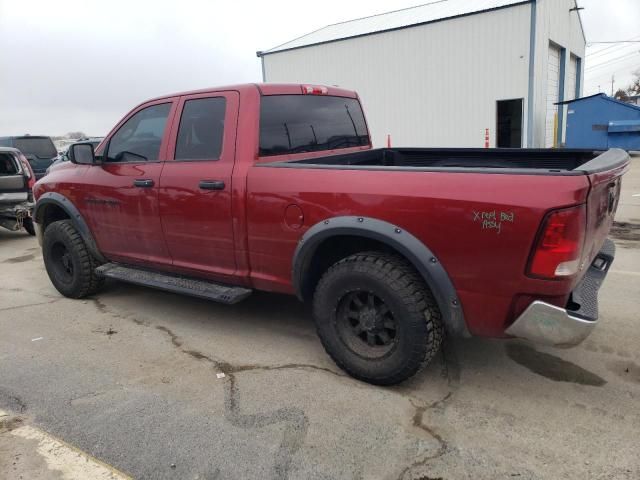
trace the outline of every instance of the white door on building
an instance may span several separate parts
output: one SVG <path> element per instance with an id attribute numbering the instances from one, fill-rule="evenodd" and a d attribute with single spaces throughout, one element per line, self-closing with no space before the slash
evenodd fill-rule
<path id="1" fill-rule="evenodd" d="M 576 94 L 578 74 L 578 61 L 575 55 L 571 54 L 567 71 L 566 79 L 565 100 L 572 100 L 578 97 Z M 571 118 L 569 115 L 570 106 L 566 106 L 562 109 L 563 121 L 562 142 L 566 141 L 566 130 Z M 558 143 L 561 142 L 559 138 Z"/>
<path id="2" fill-rule="evenodd" d="M 546 103 L 545 148 L 553 147 L 554 143 L 554 136 L 555 116 L 558 110 L 556 104 L 559 100 L 560 70 L 560 57 L 561 59 L 560 49 L 550 44 L 548 55 L 548 71 L 547 82 Z"/>
<path id="3" fill-rule="evenodd" d="M 577 65 L 577 57 L 571 54 L 568 68 L 567 81 L 568 88 L 566 96 L 566 100 L 571 100 L 576 98 L 577 78 L 578 78 Z"/>

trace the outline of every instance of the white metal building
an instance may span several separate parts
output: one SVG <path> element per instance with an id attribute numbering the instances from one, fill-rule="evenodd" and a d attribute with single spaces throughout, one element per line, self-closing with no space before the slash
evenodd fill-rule
<path id="1" fill-rule="evenodd" d="M 559 144 L 563 141 L 566 108 L 553 104 L 580 96 L 585 48 L 585 37 L 575 0 L 440 0 L 419 6 L 327 26 L 269 50 L 257 53 L 262 61 L 263 81 L 337 85 L 358 91 L 363 102 L 375 146 L 383 146 L 390 134 L 393 146 L 479 147 L 484 145 L 485 129 L 489 128 L 491 146 L 553 146 L 556 133 Z"/>

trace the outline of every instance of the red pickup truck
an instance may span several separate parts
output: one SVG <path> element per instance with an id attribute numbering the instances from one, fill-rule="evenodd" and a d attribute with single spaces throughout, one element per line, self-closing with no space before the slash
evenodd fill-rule
<path id="1" fill-rule="evenodd" d="M 106 277 L 231 304 L 246 298 L 254 289 L 295 295 L 312 305 L 318 333 L 327 352 L 340 367 L 358 379 L 377 384 L 395 384 L 413 375 L 437 353 L 444 334 L 523 338 L 550 345 L 569 347 L 582 341 L 597 324 L 597 291 L 614 257 L 613 243 L 607 238 L 617 206 L 622 177 L 630 161 L 625 151 L 387 148 L 373 149 L 357 93 L 339 88 L 307 85 L 253 84 L 210 89 L 161 97 L 139 105 L 122 119 L 95 150 L 92 145 L 74 145 L 70 163 L 53 171 L 35 185 L 36 206 L 34 213 L 48 276 L 63 295 L 77 299 L 95 293 Z"/>

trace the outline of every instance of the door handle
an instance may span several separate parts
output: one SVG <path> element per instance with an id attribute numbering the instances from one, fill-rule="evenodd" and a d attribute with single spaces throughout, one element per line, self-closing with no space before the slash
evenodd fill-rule
<path id="1" fill-rule="evenodd" d="M 199 188 L 205 190 L 223 190 L 225 187 L 225 183 L 224 181 L 214 180 L 202 180 L 199 184 Z"/>
<path id="2" fill-rule="evenodd" d="M 139 187 L 147 188 L 155 186 L 154 185 L 154 181 L 150 179 L 135 179 L 133 183 L 134 186 Z"/>

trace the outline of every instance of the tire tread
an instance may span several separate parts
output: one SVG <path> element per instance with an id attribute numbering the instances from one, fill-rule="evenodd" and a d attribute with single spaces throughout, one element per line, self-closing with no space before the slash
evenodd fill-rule
<path id="1" fill-rule="evenodd" d="M 339 261 L 329 268 L 319 281 L 314 298 L 314 314 L 318 307 L 316 299 L 325 297 L 325 292 L 330 286 L 335 277 L 353 270 L 376 278 L 384 283 L 397 295 L 401 298 L 404 305 L 413 314 L 408 317 L 414 328 L 423 333 L 413 343 L 402 368 L 390 375 L 378 376 L 373 371 L 366 375 L 359 374 L 342 361 L 321 333 L 316 316 L 316 328 L 325 350 L 338 366 L 356 378 L 371 383 L 382 385 L 391 385 L 399 383 L 416 374 L 428 364 L 438 352 L 443 339 L 444 332 L 440 310 L 429 288 L 413 267 L 403 258 L 393 254 L 373 251 L 354 254 Z"/>
<path id="2" fill-rule="evenodd" d="M 61 292 L 65 296 L 78 299 L 86 297 L 95 293 L 101 288 L 104 282 L 104 278 L 95 273 L 95 269 L 101 264 L 90 253 L 83 239 L 73 224 L 71 220 L 61 220 L 52 223 L 47 228 L 45 232 L 45 236 L 57 233 L 67 238 L 71 248 L 75 250 L 80 259 L 80 263 L 79 274 L 81 278 L 78 286 L 73 291 Z"/>

